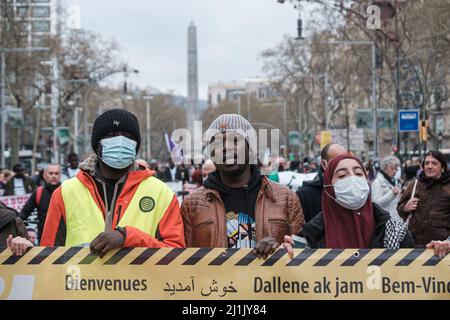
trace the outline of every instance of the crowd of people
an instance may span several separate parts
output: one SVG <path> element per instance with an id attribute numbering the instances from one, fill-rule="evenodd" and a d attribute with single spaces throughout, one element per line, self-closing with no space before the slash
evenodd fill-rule
<path id="1" fill-rule="evenodd" d="M 413 159 L 402 166 L 399 159 L 393 155 L 376 162 L 364 163 L 341 145 L 329 144 L 323 148 L 319 158 L 287 161 L 283 158 L 275 159 L 279 171 L 288 170 L 300 173 L 316 173 L 315 179 L 305 182 L 296 192 L 276 181 L 276 176 L 262 173 L 261 163 L 250 162 L 256 151 L 248 132 L 252 132 L 252 124 L 240 115 L 226 114 L 217 117 L 208 128 L 214 133 L 210 142 L 222 142 L 222 149 L 200 165 L 177 164 L 170 158 L 163 165 L 154 160 L 136 159 L 141 141 L 138 119 L 125 109 L 112 109 L 96 118 L 92 131 L 91 142 L 93 154 L 80 162 L 76 154 L 70 154 L 65 169 L 57 164 L 50 164 L 34 176 L 29 177 L 21 164 L 14 165 L 12 172 L 2 171 L 0 185 L 4 196 L 31 194 L 21 211 L 17 212 L 0 203 L 0 246 L 8 246 L 16 254 L 20 255 L 33 245 L 50 246 L 85 246 L 102 257 L 111 249 L 125 247 L 177 247 L 252 248 L 255 255 L 265 258 L 283 246 L 291 256 L 294 248 L 382 248 L 393 249 L 419 247 L 432 248 L 440 259 L 450 252 L 450 175 L 445 157 L 438 151 L 429 151 L 422 160 Z M 194 186 L 189 194 L 184 195 L 182 204 L 166 182 L 176 182 Z M 38 220 L 37 232 L 27 229 L 23 223 L 36 209 Z M 242 155 L 244 162 L 236 161 Z"/>

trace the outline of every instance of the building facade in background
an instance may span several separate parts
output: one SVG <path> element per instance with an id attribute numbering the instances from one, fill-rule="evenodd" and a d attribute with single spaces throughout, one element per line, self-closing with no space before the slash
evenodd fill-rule
<path id="1" fill-rule="evenodd" d="M 262 101 L 270 100 L 279 96 L 277 92 L 271 85 L 268 79 L 260 77 L 254 77 L 245 79 L 239 82 L 219 82 L 209 85 L 208 90 L 208 106 L 215 107 L 223 101 L 229 101 L 238 102 L 240 96 L 251 96 L 256 97 L 257 100 Z"/>

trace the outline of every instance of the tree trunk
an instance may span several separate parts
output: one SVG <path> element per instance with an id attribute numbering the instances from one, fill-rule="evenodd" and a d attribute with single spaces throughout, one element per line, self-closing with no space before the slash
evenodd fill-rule
<path id="1" fill-rule="evenodd" d="M 11 148 L 10 167 L 19 162 L 19 156 L 20 136 L 20 129 L 18 128 L 10 128 L 11 138 Z"/>
<path id="2" fill-rule="evenodd" d="M 37 109 L 37 113 L 35 131 L 33 145 L 32 158 L 31 162 L 32 168 L 32 172 L 33 174 L 36 170 L 36 153 L 40 135 L 41 114 L 41 109 Z"/>

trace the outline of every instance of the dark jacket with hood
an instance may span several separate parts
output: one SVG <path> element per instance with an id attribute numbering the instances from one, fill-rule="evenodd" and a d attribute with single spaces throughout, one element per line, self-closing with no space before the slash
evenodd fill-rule
<path id="1" fill-rule="evenodd" d="M 301 204 L 305 218 L 305 222 L 309 222 L 315 215 L 322 211 L 322 205 L 321 200 L 323 188 L 323 174 L 321 170 L 313 180 L 309 181 L 305 181 L 301 187 L 296 192 Z"/>
<path id="2" fill-rule="evenodd" d="M 8 207 L 0 202 L 0 248 L 6 247 L 6 241 L 10 234 L 14 237 L 20 236 L 21 237 L 28 238 L 27 231 L 25 226 L 22 221 L 18 216 L 16 211 L 13 209 Z"/>
<path id="3" fill-rule="evenodd" d="M 162 180 L 164 182 L 174 182 L 176 181 L 189 182 L 190 179 L 189 170 L 188 168 L 177 167 L 175 175 L 175 180 L 172 179 L 172 177 L 169 166 L 168 168 L 167 166 L 161 173 L 157 175 L 158 179 Z"/>
<path id="4" fill-rule="evenodd" d="M 253 169 L 252 172 L 251 177 L 247 185 L 241 188 L 231 188 L 223 184 L 217 171 L 210 174 L 203 184 L 207 188 L 215 190 L 219 192 L 223 203 L 226 209 L 226 211 L 243 212 L 254 218 L 255 214 L 255 205 L 259 190 L 261 186 L 262 177 L 257 169 Z"/>
<path id="5" fill-rule="evenodd" d="M 27 194 L 32 192 L 35 188 L 35 186 L 34 181 L 30 178 L 25 176 L 21 179 L 23 179 L 23 183 L 24 185 L 25 191 Z M 12 176 L 7 182 L 5 186 L 5 196 L 13 196 L 15 195 L 14 188 L 14 176 Z"/>
<path id="6" fill-rule="evenodd" d="M 181 208 L 184 225 L 186 245 L 192 247 L 228 248 L 226 213 L 231 208 L 236 211 L 242 210 L 255 218 L 256 242 L 268 236 L 274 237 L 278 243 L 282 243 L 284 236 L 299 232 L 304 222 L 303 214 L 297 196 L 288 188 L 261 176 L 258 169 L 252 169 L 252 176 L 245 188 L 233 189 L 229 188 L 222 183 L 218 173 L 214 172 L 209 175 L 203 186 L 185 198 Z"/>
<path id="7" fill-rule="evenodd" d="M 324 233 L 325 235 L 323 215 L 321 211 L 314 218 L 304 225 L 302 230 L 299 235 L 306 238 L 311 248 L 324 248 L 325 244 Z M 390 214 L 373 202 L 373 210 L 375 221 L 375 228 L 370 248 L 384 248 L 384 240 L 386 232 L 386 223 L 390 219 Z M 414 247 L 414 240 L 409 231 L 408 231 L 403 239 L 400 243 L 400 248 L 410 248 Z"/>
<path id="8" fill-rule="evenodd" d="M 46 183 L 43 187 L 38 187 L 38 189 L 34 190 L 24 206 L 20 212 L 19 216 L 22 220 L 26 220 L 30 215 L 34 209 L 37 209 L 38 225 L 38 238 L 40 242 L 42 234 L 49 205 L 53 192 L 62 184 L 58 183 L 57 185 L 51 185 Z M 38 203 L 37 195 L 40 188 L 42 188 L 42 191 L 40 191 L 40 198 Z"/>
<path id="9" fill-rule="evenodd" d="M 424 172 L 421 173 L 417 184 L 415 197 L 419 199 L 417 209 L 412 213 L 409 223 L 409 229 L 414 237 L 417 247 L 423 247 L 431 241 L 447 239 L 450 234 L 450 172 L 446 170 L 439 179 L 430 179 L 425 176 Z M 404 211 L 404 207 L 411 197 L 414 184 L 412 181 L 402 195 L 398 204 L 398 212 L 401 217 L 406 219 L 410 213 Z"/>

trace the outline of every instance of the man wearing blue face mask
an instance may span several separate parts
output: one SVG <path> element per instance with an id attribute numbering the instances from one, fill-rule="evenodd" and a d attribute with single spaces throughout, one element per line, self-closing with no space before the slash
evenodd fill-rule
<path id="1" fill-rule="evenodd" d="M 115 109 L 105 112 L 96 119 L 93 127 L 91 145 L 96 154 L 89 157 L 80 164 L 80 171 L 76 177 L 68 180 L 54 192 L 50 205 L 41 242 L 42 246 L 77 246 L 90 244 L 91 251 L 98 254 L 102 257 L 111 249 L 125 247 L 185 247 L 183 224 L 177 198 L 170 188 L 154 177 L 155 172 L 138 165 L 135 161 L 140 145 L 140 133 L 138 120 L 133 114 L 123 109 Z"/>

